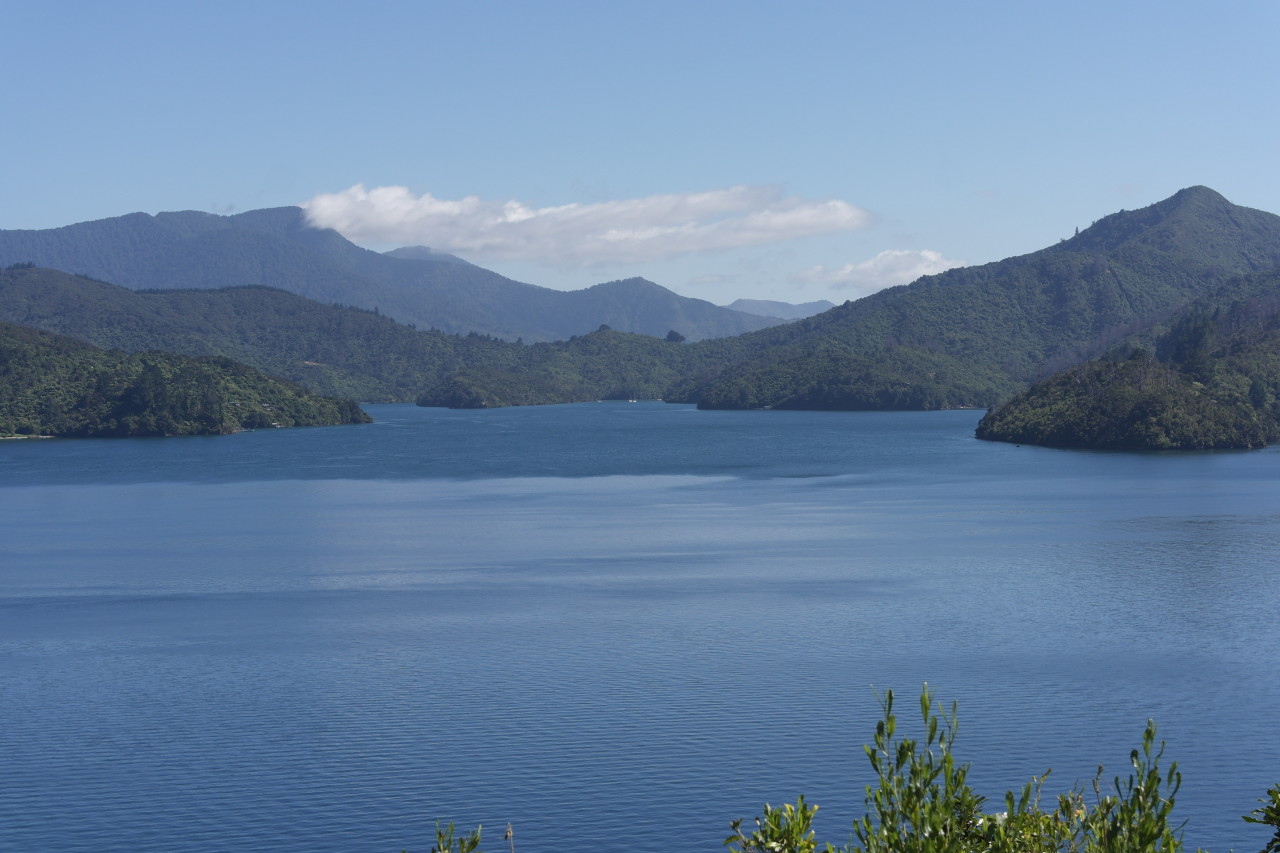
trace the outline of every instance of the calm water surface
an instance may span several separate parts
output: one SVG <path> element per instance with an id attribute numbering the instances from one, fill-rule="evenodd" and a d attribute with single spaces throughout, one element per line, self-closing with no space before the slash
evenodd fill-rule
<path id="1" fill-rule="evenodd" d="M 435 818 L 482 825 L 493 850 L 510 820 L 521 851 L 719 850 L 730 820 L 802 794 L 821 805 L 819 837 L 841 843 L 861 811 L 868 770 L 861 750 L 879 714 L 874 689 L 896 688 L 909 714 L 922 681 L 961 705 L 958 749 L 981 792 L 995 798 L 1051 767 L 1048 794 L 1091 779 L 1098 763 L 1119 774 L 1150 716 L 1185 774 L 1178 805 L 1189 846 L 1258 851 L 1269 834 L 1238 819 L 1280 778 L 1280 583 L 1280 452 L 1131 455 L 1057 451 L 974 441 L 975 413 L 713 413 L 650 402 L 470 412 L 373 405 L 373 426 L 264 431 L 210 439 L 0 442 L 0 849 L 19 851 L 426 851 Z"/>

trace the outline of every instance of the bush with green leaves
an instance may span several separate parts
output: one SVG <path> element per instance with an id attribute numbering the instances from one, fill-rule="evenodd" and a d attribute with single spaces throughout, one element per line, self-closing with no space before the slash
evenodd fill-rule
<path id="1" fill-rule="evenodd" d="M 816 853 L 817 846 L 811 826 L 813 817 L 818 810 L 818 806 L 807 804 L 801 794 L 796 805 L 786 804 L 777 808 L 765 803 L 764 816 L 755 818 L 756 830 L 748 836 L 741 832 L 742 818 L 731 822 L 732 835 L 725 839 L 724 844 L 734 853 Z M 831 850 L 829 844 L 823 850 Z"/>
<path id="2" fill-rule="evenodd" d="M 976 795 L 966 782 L 968 765 L 956 763 L 952 748 L 957 728 L 955 703 L 947 715 L 936 706 L 926 684 L 919 701 L 925 736 L 924 742 L 898 736 L 893 691 L 887 691 L 881 699 L 883 719 L 877 723 L 874 742 L 863 747 L 878 778 L 877 786 L 868 786 L 866 796 L 867 814 L 853 826 L 859 846 L 854 849 L 873 853 L 959 853 L 973 849 L 980 829 L 982 798 Z"/>
<path id="3" fill-rule="evenodd" d="M 1102 766 L 1092 784 L 1092 798 L 1079 786 L 1058 797 L 1056 810 L 1041 808 L 1041 790 L 1048 772 L 1026 784 L 1020 793 L 1006 792 L 1003 813 L 985 813 L 984 800 L 967 784 L 968 764 L 958 763 L 952 750 L 957 730 L 957 705 L 942 709 L 926 684 L 919 701 L 923 738 L 900 737 L 892 690 L 880 697 L 883 715 L 877 725 L 873 743 L 864 747 L 877 781 L 866 789 L 866 814 L 854 824 L 854 840 L 842 848 L 823 845 L 825 853 L 1148 853 L 1181 853 L 1181 827 L 1172 823 L 1173 804 L 1182 779 L 1175 762 L 1162 770 L 1163 742 L 1157 743 L 1155 722 L 1148 720 L 1140 748 L 1130 752 L 1131 773 L 1104 786 Z M 819 848 L 810 825 L 817 808 L 800 798 L 796 806 L 769 807 L 749 837 L 740 832 L 741 819 L 730 824 L 735 834 L 725 841 L 737 853 L 816 853 Z M 1244 820 L 1278 827 L 1276 837 L 1262 853 L 1280 853 L 1280 785 L 1269 791 L 1271 799 Z"/>
<path id="4" fill-rule="evenodd" d="M 1280 783 L 1267 790 L 1268 799 L 1264 798 L 1258 801 L 1263 805 L 1242 818 L 1247 822 L 1275 827 L 1275 834 L 1261 853 L 1280 853 Z"/>
<path id="5" fill-rule="evenodd" d="M 866 814 L 853 825 L 854 839 L 839 849 L 828 843 L 819 846 L 812 823 L 818 808 L 800 796 L 795 804 L 766 805 L 750 834 L 742 832 L 743 819 L 731 821 L 732 833 L 723 843 L 736 853 L 1051 853 L 1182 853 L 1181 826 L 1170 821 L 1181 778 L 1175 762 L 1163 770 L 1164 742 L 1156 742 L 1157 725 L 1148 719 L 1140 748 L 1130 752 L 1131 773 L 1104 786 L 1104 768 L 1100 766 L 1091 786 L 1091 798 L 1080 785 L 1057 797 L 1055 809 L 1041 808 L 1041 790 L 1049 771 L 1026 784 L 1019 793 L 1005 793 L 1003 813 L 986 813 L 983 799 L 967 783 L 969 765 L 958 762 L 952 750 L 958 727 L 956 703 L 945 711 L 925 684 L 919 701 L 923 738 L 900 737 L 892 690 L 880 697 L 883 715 L 865 751 L 877 778 L 866 790 Z M 1276 835 L 1260 853 L 1280 853 L 1280 785 L 1276 785 L 1244 821 L 1276 827 Z M 479 828 L 469 837 L 455 840 L 453 824 L 442 830 L 437 824 L 437 844 L 431 853 L 479 853 Z"/>
<path id="6" fill-rule="evenodd" d="M 469 834 L 457 836 L 455 825 L 452 821 L 443 826 L 437 820 L 435 833 L 436 839 L 430 853 L 483 853 L 479 848 L 481 840 L 481 826 L 477 826 L 475 830 Z"/>

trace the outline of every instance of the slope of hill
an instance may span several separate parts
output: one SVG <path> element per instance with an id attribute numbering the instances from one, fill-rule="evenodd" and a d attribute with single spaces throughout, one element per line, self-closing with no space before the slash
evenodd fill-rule
<path id="1" fill-rule="evenodd" d="M 222 216 L 190 211 L 148 215 L 140 213 L 42 231 L 0 230 L 0 266 L 29 262 L 116 283 L 132 289 L 183 288 L 204 289 L 257 284 L 275 287 L 321 301 L 378 310 L 407 324 L 454 333 L 474 332 L 515 340 L 557 340 L 590 331 L 603 323 L 620 330 L 664 336 L 672 328 L 691 340 L 739 334 L 779 322 L 684 298 L 640 279 L 598 288 L 564 292 L 516 282 L 448 255 L 412 248 L 385 255 L 359 248 L 332 230 L 310 228 L 300 207 L 286 207 Z"/>
<path id="2" fill-rule="evenodd" d="M 195 356 L 222 355 L 299 383 L 315 392 L 375 402 L 409 401 L 467 365 L 485 365 L 511 369 L 524 364 L 527 347 L 476 335 L 457 336 L 436 332 L 418 332 L 372 311 L 322 304 L 285 291 L 257 286 L 207 290 L 133 291 L 115 285 L 47 269 L 33 268 L 0 271 L 0 320 L 71 336 L 101 347 L 128 351 L 161 350 Z"/>
<path id="3" fill-rule="evenodd" d="M 1280 437 L 1280 271 L 1235 278 L 1172 317 L 1165 332 L 1155 338 L 1155 357 L 1143 349 L 1121 349 L 1113 358 L 1078 365 L 1035 384 L 1026 392 L 991 410 L 980 422 L 975 435 L 981 439 L 1059 447 L 1137 450 L 1240 448 L 1260 447 Z"/>
<path id="4" fill-rule="evenodd" d="M 96 345 L 133 352 L 156 349 L 188 354 L 228 356 L 321 393 L 379 402 L 427 400 L 437 405 L 474 406 L 569 402 L 616 396 L 658 397 L 679 377 L 708 368 L 733 347 L 732 341 L 679 344 L 648 336 L 602 329 L 564 342 L 524 345 L 476 335 L 458 336 L 412 329 L 371 311 L 323 304 L 280 290 L 258 286 L 208 290 L 135 291 L 54 270 L 23 268 L 0 271 L 0 320 L 76 337 Z"/>
<path id="5" fill-rule="evenodd" d="M 229 359 L 218 357 L 192 358 L 157 352 L 131 353 L 104 351 L 74 339 L 0 322 L 0 435 L 44 435 L 84 437 L 223 434 L 241 429 L 369 422 L 369 417 L 352 402 L 309 394 L 295 385 L 268 376 Z"/>
<path id="6" fill-rule="evenodd" d="M 1235 274 L 1271 269 L 1280 257 L 1280 216 L 1236 206 L 1208 188 L 1194 186 L 1148 208 L 1106 216 L 1072 239 L 1031 254 L 981 266 L 956 269 L 883 291 L 811 318 L 744 336 L 748 357 L 714 375 L 681 386 L 670 395 L 709 408 L 930 408 L 993 405 L 1053 371 L 1098 355 L 1135 332 L 1152 326 Z"/>

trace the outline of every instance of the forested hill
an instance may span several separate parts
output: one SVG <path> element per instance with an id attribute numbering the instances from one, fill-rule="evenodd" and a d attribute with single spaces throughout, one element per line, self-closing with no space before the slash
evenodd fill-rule
<path id="1" fill-rule="evenodd" d="M 563 339 L 607 325 L 618 330 L 661 336 L 673 329 L 689 340 L 730 336 L 782 322 L 680 296 L 640 278 L 568 292 L 519 283 L 449 255 L 415 247 L 383 255 L 355 246 L 333 230 L 310 228 L 300 207 L 286 207 L 222 216 L 192 211 L 148 215 L 140 213 L 52 229 L 0 231 L 0 266 L 29 263 L 104 280 L 132 289 L 196 288 L 205 289 L 250 285 L 275 287 L 320 301 L 374 309 L 403 323 L 455 333 L 476 333 L 514 340 L 538 341 Z"/>
<path id="2" fill-rule="evenodd" d="M 1059 447 L 1137 450 L 1240 448 L 1259 447 L 1280 437 L 1280 270 L 1233 279 L 1174 316 L 1154 342 L 1154 352 L 1141 347 L 1122 349 L 1107 359 L 1077 365 L 1051 377 L 989 412 L 977 427 L 978 438 Z"/>
<path id="3" fill-rule="evenodd" d="M 980 266 L 955 269 L 842 305 L 817 317 L 743 336 L 743 348 L 752 355 L 718 373 L 680 386 L 671 396 L 711 408 L 891 409 L 989 406 L 1025 388 L 1029 382 L 1102 353 L 1133 333 L 1149 327 L 1236 274 L 1272 269 L 1280 258 L 1280 216 L 1234 205 L 1209 188 L 1192 187 L 1148 208 L 1112 214 L 1054 246 L 1026 255 Z"/>
<path id="4" fill-rule="evenodd" d="M 610 397 L 661 397 L 679 378 L 714 369 L 736 351 L 737 339 L 686 343 L 604 329 L 556 343 L 519 344 L 472 334 L 464 336 L 414 330 L 371 311 L 323 304 L 265 286 L 206 290 L 135 291 L 54 270 L 24 267 L 0 271 L 0 320 L 80 338 L 95 345 L 129 351 L 164 350 L 190 355 L 225 355 L 269 373 L 293 380 L 316 392 L 374 402 L 426 401 L 432 404 L 473 407 L 571 402 Z"/>
<path id="5" fill-rule="evenodd" d="M 471 364 L 512 367 L 522 364 L 523 346 L 473 335 L 460 337 L 437 332 L 418 332 L 372 311 L 323 304 L 284 291 L 263 287 L 242 287 L 211 290 L 134 291 L 108 283 L 41 268 L 19 268 L 0 272 L 0 320 L 71 336 L 101 347 L 128 351 L 161 350 L 195 356 L 221 354 L 261 370 L 302 384 L 314 392 L 374 402 L 410 401 L 443 379 Z"/>
<path id="6" fill-rule="evenodd" d="M 192 358 L 159 352 L 131 353 L 105 351 L 74 339 L 0 322 L 0 435 L 43 435 L 77 437 L 105 437 L 222 434 L 242 429 L 369 422 L 368 416 L 353 402 L 313 395 L 296 386 L 221 357 Z"/>

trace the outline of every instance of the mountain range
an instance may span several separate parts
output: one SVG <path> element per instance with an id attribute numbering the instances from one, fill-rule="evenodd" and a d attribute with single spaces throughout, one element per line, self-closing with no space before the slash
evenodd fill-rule
<path id="1" fill-rule="evenodd" d="M 1189 310 L 1221 312 L 1243 299 L 1254 305 L 1280 300 L 1274 271 L 1280 261 L 1280 216 L 1234 205 L 1211 189 L 1194 186 L 1150 207 L 1107 215 L 1071 238 L 1031 254 L 930 276 L 800 320 L 734 336 L 682 343 L 657 331 L 645 336 L 602 326 L 564 341 L 524 344 L 485 335 L 420 331 L 392 320 L 383 310 L 347 308 L 269 287 L 136 291 L 53 270 L 18 268 L 0 273 L 0 320 L 46 329 L 122 350 L 165 349 L 189 355 L 227 355 L 321 392 L 369 400 L 417 400 L 423 404 L 477 407 L 641 396 L 696 403 L 703 408 L 910 409 L 994 406 L 1059 370 L 1111 353 L 1158 347 Z M 430 263 L 456 270 L 478 269 L 459 259 L 417 248 L 389 257 L 366 252 L 384 265 Z M 633 280 L 592 288 L 603 297 L 637 290 Z M 345 249 L 335 233 L 310 230 L 305 238 Z M 146 248 L 114 244 L 94 250 L 108 258 Z M 1256 354 L 1278 345 L 1264 336 L 1250 342 Z M 234 265 L 236 258 L 206 255 L 207 263 Z M 1269 381 L 1262 375 L 1255 393 L 1265 399 Z"/>
<path id="2" fill-rule="evenodd" d="M 619 330 L 661 336 L 673 330 L 689 340 L 735 335 L 784 322 L 781 318 L 737 311 L 679 295 L 647 280 L 634 278 L 567 292 L 520 283 L 452 256 L 422 247 L 407 247 L 383 254 L 360 248 L 332 230 L 310 227 L 300 207 L 281 207 L 224 216 L 192 211 L 128 215 L 51 229 L 0 231 L 0 266 L 30 263 L 115 283 L 131 289 L 215 288 L 256 284 L 275 287 L 319 301 L 376 310 L 408 325 L 454 333 L 479 333 L 509 340 L 542 341 L 565 339 L 606 325 Z"/>

